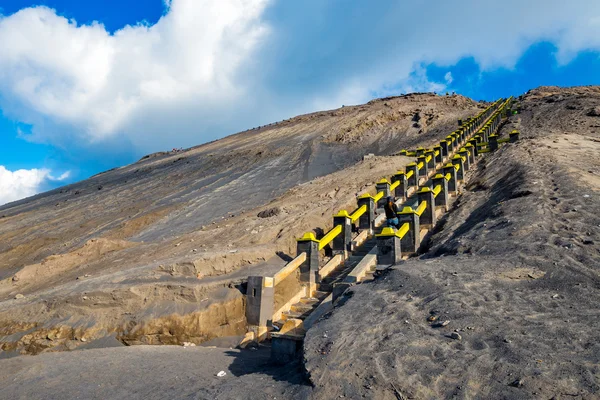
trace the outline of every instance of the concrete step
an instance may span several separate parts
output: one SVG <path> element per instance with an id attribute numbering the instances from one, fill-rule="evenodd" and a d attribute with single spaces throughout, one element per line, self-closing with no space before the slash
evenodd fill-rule
<path id="1" fill-rule="evenodd" d="M 320 291 L 318 290 L 313 293 L 313 297 L 318 299 L 321 300 L 325 299 L 330 293 L 331 292 Z"/>
<path id="2" fill-rule="evenodd" d="M 296 303 L 291 306 L 290 311 L 303 313 L 310 312 L 316 308 L 318 306 L 319 302 L 309 303 L 310 304 L 300 302 Z"/>
<path id="3" fill-rule="evenodd" d="M 316 298 L 304 297 L 305 298 L 301 298 L 299 302 L 306 305 L 318 305 L 320 302 L 320 300 Z M 298 304 L 297 302 L 296 304 Z"/>
<path id="4" fill-rule="evenodd" d="M 287 311 L 282 313 L 282 318 L 283 320 L 292 319 L 299 319 L 303 320 L 309 315 L 312 310 L 311 311 L 305 312 L 301 312 Z"/>

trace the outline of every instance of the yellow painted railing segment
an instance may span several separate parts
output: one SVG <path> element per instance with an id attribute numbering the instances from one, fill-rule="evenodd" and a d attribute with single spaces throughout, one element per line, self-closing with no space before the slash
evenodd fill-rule
<path id="1" fill-rule="evenodd" d="M 423 162 L 419 162 L 417 165 L 417 167 L 420 171 L 424 166 L 424 163 Z"/>
<path id="2" fill-rule="evenodd" d="M 409 223 L 404 223 L 397 232 L 397 236 L 402 239 L 409 231 L 410 226 Z"/>
<path id="3" fill-rule="evenodd" d="M 282 269 L 273 276 L 274 284 L 275 286 L 285 279 L 288 276 L 298 268 L 306 261 L 307 257 L 306 252 L 303 252 L 296 257 L 296 258 L 291 261 Z"/>
<path id="4" fill-rule="evenodd" d="M 431 160 L 432 156 L 430 155 L 429 155 L 425 158 L 426 162 L 432 161 Z"/>
<path id="5" fill-rule="evenodd" d="M 443 177 L 447 180 L 445 181 L 450 181 L 452 176 L 450 173 L 448 173 Z"/>
<path id="6" fill-rule="evenodd" d="M 326 234 L 319 242 L 319 250 L 321 250 L 326 246 L 336 237 L 342 232 L 342 225 L 338 225 L 335 227 Z"/>
<path id="7" fill-rule="evenodd" d="M 460 164 L 455 164 L 454 167 L 457 172 L 460 170 Z"/>
<path id="8" fill-rule="evenodd" d="M 441 185 L 438 185 L 433 189 L 434 197 L 437 197 L 441 191 L 442 189 Z"/>
<path id="9" fill-rule="evenodd" d="M 423 203 L 422 201 L 416 210 L 415 209 L 415 214 L 416 214 L 420 217 L 426 209 L 427 207 L 427 201 L 423 201 Z"/>
<path id="10" fill-rule="evenodd" d="M 374 201 L 377 202 L 383 198 L 384 194 L 384 192 L 382 191 L 378 192 L 374 197 Z"/>
<path id="11" fill-rule="evenodd" d="M 390 190 L 394 190 L 395 189 L 400 185 L 400 181 L 397 181 L 393 182 L 390 186 Z"/>
<path id="12" fill-rule="evenodd" d="M 357 209 L 354 213 L 350 215 L 350 220 L 351 218 L 352 223 L 355 223 L 363 214 L 367 212 L 367 206 L 365 205 L 363 205 Z"/>
<path id="13" fill-rule="evenodd" d="M 414 170 L 410 170 L 406 175 L 407 180 L 408 179 L 411 178 L 414 174 Z"/>
<path id="14" fill-rule="evenodd" d="M 441 153 L 440 152 L 439 150 L 435 150 L 434 153 L 435 156 L 437 156 Z"/>

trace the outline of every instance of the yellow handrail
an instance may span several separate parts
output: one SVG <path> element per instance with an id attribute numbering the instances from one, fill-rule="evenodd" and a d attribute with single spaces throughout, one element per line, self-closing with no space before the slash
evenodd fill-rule
<path id="1" fill-rule="evenodd" d="M 355 223 L 363 214 L 367 212 L 367 206 L 365 205 L 363 205 L 357 209 L 354 213 L 350 215 L 350 220 L 351 218 L 352 223 Z"/>
<path id="2" fill-rule="evenodd" d="M 434 197 L 437 197 L 441 191 L 442 189 L 441 185 L 437 185 L 433 190 Z"/>
<path id="3" fill-rule="evenodd" d="M 414 174 L 414 170 L 410 170 L 407 174 L 406 172 L 406 177 L 407 179 L 411 178 Z"/>
<path id="4" fill-rule="evenodd" d="M 400 181 L 396 181 L 394 182 L 390 185 L 390 189 L 391 191 L 395 189 L 400 185 Z"/>
<path id="5" fill-rule="evenodd" d="M 460 164 L 455 164 L 454 167 L 457 172 L 460 170 Z"/>
<path id="6" fill-rule="evenodd" d="M 402 239 L 409 231 L 409 227 L 410 229 L 409 223 L 404 223 L 397 232 L 397 236 Z"/>
<path id="7" fill-rule="evenodd" d="M 415 214 L 416 214 L 420 217 L 423 213 L 427 207 L 427 201 L 422 201 L 424 202 L 421 202 L 417 209 L 416 211 L 415 209 Z"/>
<path id="8" fill-rule="evenodd" d="M 384 194 L 384 193 L 385 192 L 381 191 L 379 192 L 373 197 L 375 202 L 377 202 L 383 198 Z"/>
<path id="9" fill-rule="evenodd" d="M 429 155 L 425 158 L 426 162 L 427 162 L 431 161 L 431 157 L 432 159 L 431 155 Z"/>
<path id="10" fill-rule="evenodd" d="M 448 173 L 443 177 L 447 180 L 445 181 L 450 181 L 452 176 L 450 173 Z"/>
<path id="11" fill-rule="evenodd" d="M 424 163 L 423 162 L 419 162 L 417 165 L 417 167 L 420 171 L 424 166 Z"/>
<path id="12" fill-rule="evenodd" d="M 319 242 L 319 250 L 321 250 L 326 246 L 336 237 L 342 232 L 342 225 L 337 225 L 337 226 L 331 229 Z"/>

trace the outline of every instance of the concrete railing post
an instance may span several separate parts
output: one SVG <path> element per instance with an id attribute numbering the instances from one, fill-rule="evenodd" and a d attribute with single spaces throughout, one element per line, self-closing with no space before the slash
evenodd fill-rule
<path id="1" fill-rule="evenodd" d="M 404 207 L 404 209 L 397 214 L 401 226 L 405 223 L 409 223 L 409 231 L 404 236 L 401 240 L 401 249 L 406 252 L 411 253 L 416 253 L 420 246 L 420 224 L 419 217 L 411 207 Z"/>
<path id="2" fill-rule="evenodd" d="M 441 190 L 435 197 L 435 207 L 443 207 L 445 213 L 448 209 L 449 200 L 448 195 L 448 182 L 442 174 L 436 174 L 432 180 L 434 189 L 439 186 Z"/>
<path id="3" fill-rule="evenodd" d="M 429 226 L 431 227 L 435 225 L 436 221 L 435 202 L 434 195 L 431 189 L 427 187 L 423 187 L 418 193 L 418 200 L 419 204 L 426 202 L 426 206 L 424 211 L 420 217 L 420 226 Z"/>
<path id="4" fill-rule="evenodd" d="M 493 134 L 489 136 L 489 147 L 490 151 L 496 151 L 498 148 L 498 136 L 494 134 Z"/>
<path id="5" fill-rule="evenodd" d="M 360 196 L 357 200 L 358 205 L 359 209 L 363 204 L 367 207 L 367 211 L 359 218 L 359 229 L 364 230 L 368 230 L 369 234 L 372 234 L 374 228 L 375 216 L 375 205 L 374 198 L 368 194 Z"/>
<path id="6" fill-rule="evenodd" d="M 248 279 L 246 302 L 246 316 L 248 324 L 254 332 L 255 338 L 259 341 L 263 341 L 267 339 L 268 332 L 269 328 L 272 324 L 272 319 L 274 311 L 274 281 L 272 277 L 254 276 L 250 276 Z"/>
<path id="7" fill-rule="evenodd" d="M 447 140 L 442 140 L 440 143 L 442 157 L 445 159 L 448 157 L 449 153 L 449 144 Z"/>
<path id="8" fill-rule="evenodd" d="M 455 155 L 452 159 L 452 164 L 454 165 L 458 165 L 459 167 L 458 171 L 456 171 L 457 179 L 457 181 L 463 181 L 465 173 L 464 175 L 465 170 L 463 160 L 461 156 L 459 155 Z"/>
<path id="9" fill-rule="evenodd" d="M 427 162 L 428 170 L 428 171 L 432 171 L 435 170 L 436 164 L 436 162 L 434 152 L 433 150 L 428 150 L 425 152 L 426 160 L 428 157 L 429 161 Z"/>
<path id="10" fill-rule="evenodd" d="M 334 255 L 341 254 L 345 260 L 349 254 L 347 253 L 351 251 L 352 235 L 352 222 L 350 217 L 347 211 L 343 210 L 333 217 L 333 225 L 334 227 L 339 225 L 342 226 L 342 232 L 332 240 L 332 251 Z"/>
<path id="11" fill-rule="evenodd" d="M 465 145 L 465 149 L 468 151 L 469 157 L 469 161 L 470 165 L 473 165 L 475 163 L 476 159 L 476 148 L 472 143 L 468 143 Z"/>
<path id="12" fill-rule="evenodd" d="M 519 131 L 513 130 L 509 135 L 509 140 L 512 144 L 513 143 L 519 140 L 519 135 L 520 135 Z"/>
<path id="13" fill-rule="evenodd" d="M 394 192 L 394 196 L 399 199 L 405 201 L 407 197 L 408 186 L 407 182 L 406 175 L 403 171 L 399 171 L 394 175 L 392 177 L 392 183 L 399 182 L 399 185 L 395 188 Z"/>
<path id="14" fill-rule="evenodd" d="M 384 194 L 382 198 L 378 200 L 377 204 L 377 208 L 383 208 L 386 202 L 387 197 L 390 196 L 390 182 L 386 179 L 385 178 L 380 180 L 380 181 L 376 183 L 376 189 L 377 193 L 381 192 L 385 193 Z"/>
<path id="15" fill-rule="evenodd" d="M 439 145 L 433 147 L 434 153 L 435 163 L 438 164 L 442 164 L 444 161 L 444 157 L 442 153 L 442 147 Z M 436 154 L 437 151 L 437 156 Z"/>
<path id="16" fill-rule="evenodd" d="M 449 192 L 456 193 L 458 187 L 457 180 L 457 172 L 453 164 L 446 164 L 443 168 L 443 173 L 445 177 L 448 174 L 450 174 L 450 179 L 448 182 L 448 190 Z"/>
<path id="17" fill-rule="evenodd" d="M 457 154 L 462 157 L 463 157 L 464 161 L 464 165 L 465 171 L 468 171 L 470 168 L 470 164 L 469 153 L 465 148 L 461 148 L 458 152 Z"/>
<path id="18" fill-rule="evenodd" d="M 312 233 L 307 233 L 301 238 L 297 240 L 297 254 L 306 253 L 307 256 L 305 261 L 299 266 L 300 274 L 300 279 L 303 284 L 308 286 L 309 290 L 309 294 L 310 296 L 315 289 L 316 291 L 316 286 L 319 282 L 319 242 Z"/>
<path id="19" fill-rule="evenodd" d="M 418 186 L 419 178 L 419 174 L 418 170 L 417 163 L 413 162 L 406 165 L 406 174 L 411 176 L 407 178 L 408 180 L 408 186 L 411 187 Z M 412 171 L 412 174 L 409 173 Z"/>
<path id="20" fill-rule="evenodd" d="M 401 239 L 393 228 L 384 228 L 381 233 L 376 235 L 377 251 L 377 265 L 393 265 L 398 263 L 402 260 L 401 249 Z"/>
<path id="21" fill-rule="evenodd" d="M 426 161 L 426 157 L 423 155 L 417 158 L 417 163 L 419 167 L 420 165 L 419 173 L 419 177 L 427 177 L 428 175 L 428 166 Z"/>

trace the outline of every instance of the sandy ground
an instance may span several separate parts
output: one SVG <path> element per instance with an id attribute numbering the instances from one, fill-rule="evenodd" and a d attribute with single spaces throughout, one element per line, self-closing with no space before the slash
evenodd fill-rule
<path id="1" fill-rule="evenodd" d="M 255 351 L 217 348 L 161 346 L 137 346 L 130 347 L 43 354 L 35 357 L 21 357 L 2 361 L 0 377 L 0 399 L 46 400 L 73 399 L 97 400 L 118 399 L 285 399 L 305 397 L 311 389 L 306 382 L 299 362 L 284 369 L 269 364 L 270 349 L 262 348 Z M 216 376 L 221 371 L 225 372 L 225 377 Z"/>

